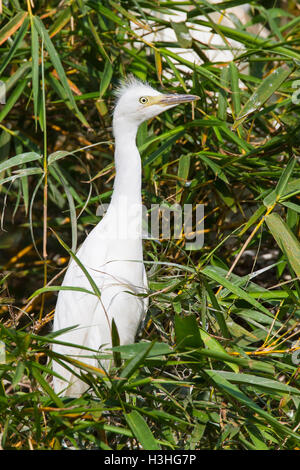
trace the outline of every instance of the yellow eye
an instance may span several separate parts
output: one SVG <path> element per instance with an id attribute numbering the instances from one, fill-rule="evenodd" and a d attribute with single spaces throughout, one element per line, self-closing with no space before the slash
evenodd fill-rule
<path id="1" fill-rule="evenodd" d="M 141 97 L 139 100 L 140 103 L 142 104 L 146 104 L 148 102 L 148 98 L 146 97 Z"/>

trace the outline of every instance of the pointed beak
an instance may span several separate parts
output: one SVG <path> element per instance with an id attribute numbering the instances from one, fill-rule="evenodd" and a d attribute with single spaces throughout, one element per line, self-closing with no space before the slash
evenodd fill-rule
<path id="1" fill-rule="evenodd" d="M 199 96 L 195 95 L 183 94 L 169 94 L 167 95 L 161 95 L 157 103 L 166 106 L 170 106 L 179 104 L 187 102 L 191 102 L 195 101 L 199 99 Z"/>

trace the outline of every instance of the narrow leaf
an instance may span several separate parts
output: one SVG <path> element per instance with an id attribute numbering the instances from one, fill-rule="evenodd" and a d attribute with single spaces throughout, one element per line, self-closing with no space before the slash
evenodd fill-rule
<path id="1" fill-rule="evenodd" d="M 296 237 L 285 222 L 281 218 L 277 213 L 269 214 L 265 219 L 268 227 L 280 248 L 287 257 L 288 261 L 298 277 L 300 278 L 300 244 Z"/>
<path id="2" fill-rule="evenodd" d="M 0 45 L 2 44 L 20 28 L 28 14 L 27 12 L 21 11 L 14 16 L 0 31 Z"/>
<path id="3" fill-rule="evenodd" d="M 227 289 L 246 301 L 263 312 L 268 314 L 270 312 L 257 301 L 253 298 L 245 291 L 235 285 L 226 278 L 222 276 L 211 266 L 206 266 L 202 271 L 203 274 L 210 278 L 214 280 L 221 285 L 227 288 Z"/>
<path id="4" fill-rule="evenodd" d="M 138 441 L 142 446 L 144 450 L 159 450 L 160 448 L 146 422 L 137 410 L 133 410 L 133 411 L 125 415 L 126 420 L 132 432 Z"/>
<path id="5" fill-rule="evenodd" d="M 288 78 L 292 71 L 289 67 L 283 66 L 277 69 L 272 73 L 264 80 L 262 82 L 244 106 L 237 117 L 233 127 L 234 129 L 238 127 L 250 114 L 260 109 L 261 106 L 270 98 L 273 93 L 275 93 L 282 84 Z"/>

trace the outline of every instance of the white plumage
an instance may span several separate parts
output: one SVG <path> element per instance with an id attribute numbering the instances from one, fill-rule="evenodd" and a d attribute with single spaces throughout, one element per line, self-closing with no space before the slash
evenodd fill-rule
<path id="1" fill-rule="evenodd" d="M 135 140 L 138 127 L 141 123 L 180 103 L 197 99 L 195 95 L 163 95 L 150 86 L 132 78 L 122 84 L 117 92 L 118 98 L 113 117 L 113 128 L 115 139 L 115 163 L 116 173 L 112 198 L 106 214 L 85 240 L 76 255 L 87 270 L 101 292 L 101 301 L 97 296 L 80 291 L 60 290 L 55 312 L 53 330 L 57 331 L 75 325 L 80 326 L 59 336 L 58 340 L 85 346 L 98 351 L 103 347 L 109 348 L 111 344 L 111 322 L 113 317 L 118 330 L 121 344 L 129 344 L 134 342 L 138 327 L 145 314 L 148 305 L 146 297 L 134 295 L 147 292 L 147 280 L 143 259 L 142 236 L 141 161 Z M 65 379 L 53 378 L 54 392 L 70 396 L 78 396 L 87 389 L 87 385 L 66 369 L 55 361 L 52 369 Z M 89 292 L 93 290 L 88 279 L 78 264 L 72 259 L 63 282 L 63 286 L 86 288 Z M 108 364 L 99 363 L 98 359 L 83 349 L 55 344 L 52 351 L 70 356 L 95 367 L 108 366 Z"/>

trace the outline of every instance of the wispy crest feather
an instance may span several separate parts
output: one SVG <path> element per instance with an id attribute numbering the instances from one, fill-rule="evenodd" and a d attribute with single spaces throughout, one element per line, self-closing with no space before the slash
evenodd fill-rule
<path id="1" fill-rule="evenodd" d="M 120 80 L 119 84 L 115 89 L 113 93 L 117 99 L 128 89 L 132 87 L 143 86 L 151 86 L 146 82 L 145 82 L 137 78 L 132 74 L 131 74 L 126 77 Z"/>

